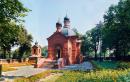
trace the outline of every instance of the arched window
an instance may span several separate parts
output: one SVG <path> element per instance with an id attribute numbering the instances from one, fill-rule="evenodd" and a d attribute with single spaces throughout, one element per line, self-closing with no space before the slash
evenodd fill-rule
<path id="1" fill-rule="evenodd" d="M 34 54 L 36 54 L 36 49 L 34 49 Z"/>

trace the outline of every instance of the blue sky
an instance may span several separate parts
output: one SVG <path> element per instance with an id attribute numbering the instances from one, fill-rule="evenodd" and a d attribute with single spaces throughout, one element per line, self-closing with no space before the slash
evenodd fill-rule
<path id="1" fill-rule="evenodd" d="M 29 12 L 27 17 L 25 17 L 25 26 L 29 33 L 32 34 L 32 35 L 34 39 L 33 42 L 38 41 L 41 46 L 43 46 L 47 45 L 47 38 L 54 33 L 56 29 L 55 24 L 57 21 L 59 17 L 60 19 L 63 24 L 63 19 L 67 12 L 68 17 L 70 18 L 71 24 L 71 28 L 76 28 L 79 32 L 83 34 L 88 30 L 89 30 L 94 27 L 95 27 L 96 24 L 103 20 L 103 16 L 106 11 L 107 11 L 109 6 L 113 4 L 117 4 L 119 0 L 21 0 L 25 7 L 26 7 L 32 10 L 33 11 Z"/>

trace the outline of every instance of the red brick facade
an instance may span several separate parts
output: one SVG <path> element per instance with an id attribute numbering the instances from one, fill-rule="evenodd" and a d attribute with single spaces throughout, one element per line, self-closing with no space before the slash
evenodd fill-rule
<path id="1" fill-rule="evenodd" d="M 64 18 L 64 26 L 62 30 L 62 26 L 61 23 L 57 22 L 59 23 L 56 23 L 56 27 L 57 29 L 55 33 L 54 31 L 54 34 L 50 36 L 47 40 L 48 40 L 48 58 L 53 59 L 51 60 L 56 60 L 60 58 L 64 58 L 64 59 L 66 63 L 66 65 L 80 63 L 81 59 L 80 61 L 80 55 L 81 57 L 80 52 L 80 42 L 78 36 L 75 35 L 77 34 L 73 35 L 72 35 L 71 31 L 72 31 L 69 26 L 70 20 L 69 22 L 69 18 Z M 67 35 L 64 34 L 66 33 Z M 66 22 L 67 20 L 67 24 Z"/>
<path id="2" fill-rule="evenodd" d="M 32 48 L 31 53 L 32 55 L 30 56 L 35 57 L 41 57 L 42 56 L 41 53 L 41 47 L 42 46 L 38 45 L 37 41 L 34 46 Z"/>

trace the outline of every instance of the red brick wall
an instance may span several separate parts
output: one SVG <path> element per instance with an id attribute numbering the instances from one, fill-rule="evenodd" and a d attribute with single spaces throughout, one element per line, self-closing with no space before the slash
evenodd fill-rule
<path id="1" fill-rule="evenodd" d="M 33 55 L 31 56 L 36 55 L 40 57 L 41 55 L 41 47 L 34 47 L 36 46 L 32 47 L 31 53 Z"/>
<path id="2" fill-rule="evenodd" d="M 74 64 L 78 63 L 78 59 L 80 54 L 80 45 L 76 42 L 77 38 L 78 37 L 66 37 L 59 32 L 57 33 L 56 31 L 52 36 L 48 38 L 48 58 L 53 59 L 55 60 L 56 58 L 55 52 L 55 48 L 58 44 L 60 46 L 62 50 L 61 57 L 64 58 L 65 58 L 66 62 L 66 64 Z"/>

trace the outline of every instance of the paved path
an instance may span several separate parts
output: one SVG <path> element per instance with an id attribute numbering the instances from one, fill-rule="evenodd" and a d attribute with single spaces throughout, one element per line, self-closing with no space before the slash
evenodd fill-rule
<path id="1" fill-rule="evenodd" d="M 1 82 L 8 82 L 6 81 L 10 82 L 13 82 L 13 79 L 19 77 L 28 77 L 42 72 L 48 69 L 39 68 L 35 68 L 32 66 L 20 66 L 22 67 L 17 67 L 17 70 L 5 72 L 2 73 L 3 77 L 5 80 L 4 81 L 0 81 Z M 72 65 L 68 66 L 66 66 L 63 68 L 61 69 L 64 70 L 83 70 L 84 71 L 93 69 L 93 67 L 91 63 L 89 62 L 82 62 L 84 63 Z M 55 80 L 60 76 L 63 74 L 51 74 L 51 75 L 43 79 L 40 79 L 39 82 L 47 82 L 52 80 L 53 77 L 53 81 L 55 78 Z"/>
<path id="2" fill-rule="evenodd" d="M 19 77 L 28 77 L 42 72 L 46 70 L 47 69 L 35 68 L 32 66 L 20 66 L 22 67 L 17 67 L 17 70 L 5 72 L 2 73 L 3 77 L 4 79 L 5 77 L 5 80 L 9 79 L 9 80 Z"/>
<path id="3" fill-rule="evenodd" d="M 61 69 L 66 70 L 80 70 L 85 71 L 93 69 L 93 67 L 91 63 L 89 62 L 84 62 L 80 64 L 77 64 L 66 66 L 63 68 Z"/>

